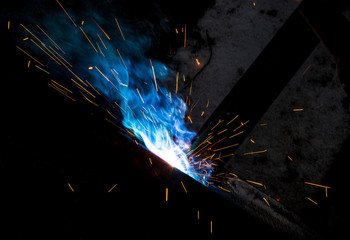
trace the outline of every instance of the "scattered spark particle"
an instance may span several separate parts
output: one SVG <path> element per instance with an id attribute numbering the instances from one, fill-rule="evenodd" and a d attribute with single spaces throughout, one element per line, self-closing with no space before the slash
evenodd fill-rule
<path id="1" fill-rule="evenodd" d="M 270 208 L 270 205 L 266 198 L 264 196 L 263 199 Z"/>
<path id="2" fill-rule="evenodd" d="M 87 69 L 92 70 L 94 68 L 91 66 Z"/>
<path id="3" fill-rule="evenodd" d="M 28 65 L 27 63 L 28 69 L 30 67 L 30 63 L 31 63 L 29 59 L 28 61 Z"/>
<path id="4" fill-rule="evenodd" d="M 254 143 L 256 142 L 252 139 L 250 139 L 250 142 Z"/>
<path id="5" fill-rule="evenodd" d="M 45 70 L 37 65 L 35 65 L 35 67 L 48 74 L 50 74 L 50 72 L 49 72 L 46 70 Z"/>
<path id="6" fill-rule="evenodd" d="M 149 160 L 149 161 L 152 166 L 152 161 L 150 157 Z"/>
<path id="7" fill-rule="evenodd" d="M 196 57 L 196 62 L 199 67 L 200 65 L 200 63 L 198 59 Z"/>
<path id="8" fill-rule="evenodd" d="M 187 191 L 183 182 L 181 181 L 182 186 L 186 194 L 187 194 Z"/>
<path id="9" fill-rule="evenodd" d="M 30 38 L 27 37 L 23 38 L 23 41 L 25 41 L 29 39 Z"/>
<path id="10" fill-rule="evenodd" d="M 328 197 L 328 188 L 325 188 L 325 196 Z"/>
<path id="11" fill-rule="evenodd" d="M 242 154 L 245 155 L 249 155 L 262 153 L 267 152 L 267 149 L 264 149 L 266 150 L 252 152 L 244 153 Z"/>
<path id="12" fill-rule="evenodd" d="M 179 32 L 176 27 L 175 30 L 176 34 L 179 34 Z"/>
<path id="13" fill-rule="evenodd" d="M 108 190 L 108 192 L 111 192 L 117 185 L 116 183 L 113 187 Z"/>
<path id="14" fill-rule="evenodd" d="M 313 183 L 309 182 L 303 182 L 306 184 L 320 187 L 327 188 L 331 188 L 331 187 L 323 185 Z"/>
<path id="15" fill-rule="evenodd" d="M 211 219 L 210 224 L 210 233 L 213 233 L 213 221 Z"/>
<path id="16" fill-rule="evenodd" d="M 288 155 L 287 154 L 287 158 L 291 161 L 293 162 L 293 159 Z"/>
<path id="17" fill-rule="evenodd" d="M 219 151 L 222 150 L 236 146 L 240 145 L 238 144 L 239 143 L 235 144 L 225 147 L 213 150 L 213 152 Z"/>
<path id="18" fill-rule="evenodd" d="M 208 97 L 206 108 L 208 108 L 210 102 Z"/>
<path id="19" fill-rule="evenodd" d="M 310 198 L 308 196 L 307 199 L 316 205 L 318 205 L 318 203 Z"/>
<path id="20" fill-rule="evenodd" d="M 44 34 L 52 43 L 55 47 L 63 52 L 63 51 L 51 37 L 38 25 L 36 25 L 39 30 L 44 33 Z"/>
<path id="21" fill-rule="evenodd" d="M 168 201 L 168 188 L 166 188 L 166 199 L 165 199 L 167 203 Z"/>
<path id="22" fill-rule="evenodd" d="M 202 118 L 205 112 L 203 111 L 202 111 L 201 116 Z"/>
<path id="23" fill-rule="evenodd" d="M 200 218 L 200 213 L 198 209 L 197 214 L 197 220 L 201 219 Z"/>
<path id="24" fill-rule="evenodd" d="M 294 112 L 303 111 L 303 109 L 301 108 L 297 109 L 293 109 Z"/>
<path id="25" fill-rule="evenodd" d="M 183 74 L 183 81 L 185 82 L 186 81 L 185 74 Z"/>
<path id="26" fill-rule="evenodd" d="M 217 187 L 224 191 L 231 193 L 231 191 L 227 189 L 220 186 Z"/>
<path id="27" fill-rule="evenodd" d="M 84 19 L 81 23 L 82 27 L 84 24 Z"/>
<path id="28" fill-rule="evenodd" d="M 74 192 L 74 190 L 69 182 L 68 185 L 72 192 Z"/>
<path id="29" fill-rule="evenodd" d="M 191 80 L 190 88 L 189 92 L 189 96 L 191 96 L 192 90 L 193 80 Z"/>
<path id="30" fill-rule="evenodd" d="M 135 139 L 136 146 L 137 145 L 139 145 L 138 141 Z"/>
<path id="31" fill-rule="evenodd" d="M 67 94 L 64 90 L 61 89 L 56 86 L 53 85 L 49 83 L 48 85 L 65 96 L 71 100 L 75 102 L 76 100 L 69 96 Z"/>
<path id="32" fill-rule="evenodd" d="M 246 180 L 247 182 L 261 186 L 265 186 L 261 183 L 255 182 L 250 180 Z"/>
<path id="33" fill-rule="evenodd" d="M 267 123 L 262 123 L 258 125 L 262 126 L 267 126 L 269 124 Z"/>
<path id="34" fill-rule="evenodd" d="M 67 12 L 62 5 L 58 0 L 56 0 L 57 2 L 65 13 L 69 18 L 74 25 L 76 27 L 78 26 L 76 24 Z"/>
<path id="35" fill-rule="evenodd" d="M 229 137 L 230 138 L 236 137 L 237 136 L 245 132 L 243 131 L 240 132 Z"/>
<path id="36" fill-rule="evenodd" d="M 116 22 L 122 37 L 125 42 L 125 39 L 123 33 L 119 24 L 117 20 L 117 18 L 115 18 L 115 20 Z"/>

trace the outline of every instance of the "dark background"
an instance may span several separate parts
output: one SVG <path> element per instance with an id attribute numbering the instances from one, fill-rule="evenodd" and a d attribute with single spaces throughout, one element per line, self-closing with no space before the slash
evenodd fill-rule
<path id="1" fill-rule="evenodd" d="M 150 164 L 148 159 L 151 155 L 120 134 L 118 128 L 105 121 L 103 113 L 86 102 L 73 102 L 50 88 L 47 84 L 50 78 L 34 67 L 27 68 L 27 57 L 18 51 L 11 30 L 7 30 L 7 17 L 23 11 L 27 6 L 36 7 L 29 3 L 7 2 L 2 11 L 1 22 L 2 73 L 1 82 L 1 121 L 0 182 L 1 210 L 1 239 L 20 239 L 32 237 L 36 239 L 129 239 L 133 238 L 156 239 L 222 239 L 244 237 L 249 240 L 255 237 L 274 239 L 283 239 L 287 238 L 242 211 L 210 190 L 181 173 L 166 166 L 154 159 L 154 166 Z M 212 3 L 212 1 L 182 1 L 159 1 L 159 8 L 170 19 L 169 26 L 177 26 L 187 22 L 190 30 L 196 21 Z M 135 8 L 135 1 L 123 1 L 118 3 L 127 10 L 133 8 L 133 13 L 129 17 L 145 18 L 151 21 L 153 8 L 145 0 L 141 7 Z M 165 188 L 169 188 L 169 202 L 165 201 Z M 159 43 L 158 54 L 168 47 Z M 188 194 L 182 189 L 181 180 L 185 184 Z M 213 233 L 210 233 L 210 221 L 213 221 Z M 74 7 L 73 1 L 66 1 L 67 5 Z M 111 192 L 107 192 L 114 184 L 118 184 Z M 197 211 L 200 211 L 200 220 L 197 219 Z M 69 182 L 74 192 L 68 187 Z"/>

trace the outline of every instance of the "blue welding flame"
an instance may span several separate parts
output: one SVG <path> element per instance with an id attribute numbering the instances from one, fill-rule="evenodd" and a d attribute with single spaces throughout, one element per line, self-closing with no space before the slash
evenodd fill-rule
<path id="1" fill-rule="evenodd" d="M 113 30 L 109 26 L 114 19 L 107 20 L 100 16 L 94 14 L 93 19 L 84 21 L 84 25 L 73 26 L 64 14 L 57 17 L 58 21 L 42 21 L 47 24 L 45 29 L 51 29 L 50 34 L 66 53 L 65 58 L 73 64 L 72 71 L 90 83 L 96 89 L 105 96 L 108 101 L 117 105 L 122 116 L 121 121 L 124 127 L 132 131 L 136 138 L 152 152 L 176 168 L 197 180 L 205 184 L 205 177 L 200 177 L 196 172 L 192 163 L 186 153 L 190 146 L 195 133 L 187 129 L 184 119 L 187 107 L 180 94 L 168 90 L 169 80 L 175 81 L 175 73 L 161 62 L 155 59 L 151 59 L 148 52 L 152 45 L 152 31 L 140 31 L 140 27 L 136 31 L 123 25 L 125 39 L 121 36 L 115 25 Z M 71 76 L 71 72 L 61 67 L 54 73 L 64 79 L 62 68 L 66 73 L 66 77 L 76 79 L 76 76 Z M 53 44 L 44 35 L 42 40 L 45 47 Z M 97 22 L 102 25 L 109 34 L 108 36 L 103 32 Z M 33 51 L 40 51 L 33 46 Z M 76 19 L 72 13 L 72 18 Z M 85 97 L 89 97 L 85 92 Z M 38 36 L 42 35 L 39 31 Z"/>

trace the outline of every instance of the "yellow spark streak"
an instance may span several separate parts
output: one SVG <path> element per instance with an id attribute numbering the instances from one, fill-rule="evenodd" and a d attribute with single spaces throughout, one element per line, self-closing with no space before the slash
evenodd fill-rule
<path id="1" fill-rule="evenodd" d="M 33 57 L 18 46 L 16 46 L 17 48 L 18 49 L 28 56 L 29 57 L 35 61 L 42 66 L 44 66 L 44 64 L 43 64 L 37 60 Z"/>
<path id="2" fill-rule="evenodd" d="M 123 64 L 127 70 L 127 67 L 118 49 L 117 50 L 118 54 L 120 57 L 123 63 Z"/>
<path id="3" fill-rule="evenodd" d="M 58 0 L 56 0 L 57 2 L 65 13 L 69 18 L 76 28 L 78 26 L 76 24 L 67 12 Z"/>
<path id="4" fill-rule="evenodd" d="M 260 124 L 260 126 L 265 126 L 269 124 L 267 123 L 264 123 Z"/>
<path id="5" fill-rule="evenodd" d="M 328 188 L 325 188 L 325 194 L 327 198 L 328 196 Z"/>
<path id="6" fill-rule="evenodd" d="M 245 153 L 242 154 L 244 155 L 249 155 L 262 153 L 267 152 L 267 149 L 265 149 L 265 150 L 253 152 Z"/>
<path id="7" fill-rule="evenodd" d="M 84 91 L 90 95 L 94 98 L 97 98 L 85 88 L 79 84 L 74 80 L 71 78 L 71 82 L 72 80 L 78 87 L 79 88 Z"/>
<path id="8" fill-rule="evenodd" d="M 116 183 L 113 187 L 108 190 L 108 192 L 111 192 L 117 185 Z"/>
<path id="9" fill-rule="evenodd" d="M 84 31 L 81 27 L 79 27 L 82 32 L 87 39 L 88 41 L 96 52 L 98 53 L 98 51 L 92 43 L 91 41 Z"/>
<path id="10" fill-rule="evenodd" d="M 192 88 L 193 80 L 191 80 L 190 88 L 189 95 L 190 96 L 191 96 Z"/>
<path id="11" fill-rule="evenodd" d="M 56 48 L 60 50 L 64 53 L 64 51 L 57 45 L 55 41 L 53 41 L 51 37 L 38 25 L 36 25 L 46 36 L 53 44 Z"/>
<path id="12" fill-rule="evenodd" d="M 217 135 L 219 135 L 224 132 L 228 130 L 229 129 L 224 129 L 224 130 L 218 133 Z"/>
<path id="13" fill-rule="evenodd" d="M 36 67 L 44 72 L 48 74 L 50 74 L 50 72 L 49 72 L 46 70 L 45 70 L 37 65 L 34 66 Z"/>
<path id="14" fill-rule="evenodd" d="M 244 123 L 241 123 L 241 125 L 232 131 L 234 132 L 240 128 L 245 125 L 249 122 L 249 120 Z"/>
<path id="15" fill-rule="evenodd" d="M 187 194 L 187 191 L 183 182 L 181 181 L 182 186 L 186 194 Z"/>
<path id="16" fill-rule="evenodd" d="M 205 112 L 203 111 L 202 111 L 201 116 L 202 118 Z"/>
<path id="17" fill-rule="evenodd" d="M 81 92 L 80 92 L 86 100 L 97 107 L 99 107 L 99 105 L 92 101 L 88 98 Z"/>
<path id="18" fill-rule="evenodd" d="M 186 31 L 187 33 L 186 28 L 186 23 L 185 25 L 184 38 L 184 48 L 186 48 Z"/>
<path id="19" fill-rule="evenodd" d="M 50 46 L 48 47 L 57 55 L 66 63 L 71 67 L 73 66 L 65 59 L 59 54 Z M 65 53 L 61 48 L 61 50 L 65 55 Z M 64 64 L 61 60 L 60 62 L 63 64 Z"/>
<path id="20" fill-rule="evenodd" d="M 219 120 L 218 122 L 211 130 L 215 129 L 220 123 L 224 121 L 225 120 Z"/>
<path id="21" fill-rule="evenodd" d="M 208 108 L 209 104 L 210 100 L 209 102 L 209 98 L 208 97 L 206 108 Z"/>
<path id="22" fill-rule="evenodd" d="M 185 82 L 186 81 L 185 74 L 183 74 L 183 81 Z"/>
<path id="23" fill-rule="evenodd" d="M 71 93 L 73 93 L 73 92 L 62 85 L 53 80 L 50 81 L 62 88 Z"/>
<path id="24" fill-rule="evenodd" d="M 249 140 L 253 143 L 254 143 L 256 142 L 252 139 Z"/>
<path id="25" fill-rule="evenodd" d="M 25 41 L 29 39 L 28 37 L 24 38 L 23 37 L 23 41 Z"/>
<path id="26" fill-rule="evenodd" d="M 68 185 L 72 192 L 74 192 L 74 190 L 70 184 L 69 182 Z"/>
<path id="27" fill-rule="evenodd" d="M 40 44 L 37 44 L 34 40 L 30 39 L 31 41 L 32 42 L 40 49 L 54 61 L 59 65 L 61 65 L 61 63 L 59 62 L 47 52 L 42 48 L 38 45 Z M 46 49 L 47 49 L 45 45 L 44 45 Z"/>
<path id="28" fill-rule="evenodd" d="M 247 182 L 261 186 L 264 186 L 262 183 L 254 182 L 255 181 L 246 180 Z"/>
<path id="29" fill-rule="evenodd" d="M 237 136 L 245 132 L 243 131 L 240 132 L 235 134 L 228 138 L 232 138 Z"/>
<path id="30" fill-rule="evenodd" d="M 287 154 L 287 158 L 291 161 L 293 162 L 293 159 L 288 155 Z"/>
<path id="31" fill-rule="evenodd" d="M 144 101 L 137 87 L 136 89 L 137 91 L 139 96 L 140 96 L 141 99 L 144 104 Z"/>
<path id="32" fill-rule="evenodd" d="M 44 46 L 46 45 L 37 37 L 35 36 L 37 35 L 35 35 L 22 24 L 19 24 L 29 33 L 37 40 Z"/>
<path id="33" fill-rule="evenodd" d="M 196 59 L 197 65 L 200 66 L 200 63 L 198 59 Z"/>
<path id="34" fill-rule="evenodd" d="M 200 219 L 199 210 L 197 212 L 197 219 L 199 220 Z"/>
<path id="35" fill-rule="evenodd" d="M 224 191 L 231 193 L 231 191 L 220 186 L 217 187 Z"/>
<path id="36" fill-rule="evenodd" d="M 30 63 L 31 63 L 29 59 L 28 61 L 28 65 L 27 63 L 28 69 L 30 67 Z"/>
<path id="37" fill-rule="evenodd" d="M 213 233 L 213 223 L 211 219 L 210 224 L 210 233 Z"/>
<path id="38" fill-rule="evenodd" d="M 75 102 L 76 100 L 71 97 L 67 95 L 67 93 L 63 91 L 63 90 L 58 88 L 58 87 L 53 85 L 49 83 L 48 85 L 65 96 L 71 100 Z"/>
<path id="39" fill-rule="evenodd" d="M 84 24 L 84 19 L 81 23 L 82 27 Z"/>
<path id="40" fill-rule="evenodd" d="M 193 124 L 192 120 L 190 116 L 187 117 L 191 123 L 192 124 Z"/>
<path id="41" fill-rule="evenodd" d="M 120 32 L 123 39 L 124 41 L 125 39 L 123 33 L 119 24 L 117 20 L 117 18 L 115 18 L 115 20 L 118 26 Z"/>
<path id="42" fill-rule="evenodd" d="M 177 72 L 176 77 L 176 89 L 175 93 L 177 94 L 178 90 L 178 82 L 179 76 L 179 72 Z"/>
<path id="43" fill-rule="evenodd" d="M 168 188 L 166 188 L 166 199 L 165 199 L 167 203 L 168 201 Z"/>
<path id="44" fill-rule="evenodd" d="M 266 198 L 264 196 L 263 199 L 270 208 L 270 205 Z"/>
<path id="45" fill-rule="evenodd" d="M 103 33 L 104 33 L 108 40 L 110 40 L 110 38 L 107 34 L 98 23 L 94 20 L 93 20 L 95 23 Z"/>
<path id="46" fill-rule="evenodd" d="M 307 199 L 316 205 L 318 205 L 318 203 L 310 198 L 308 196 Z"/>
<path id="47" fill-rule="evenodd" d="M 152 166 L 152 161 L 150 157 L 149 160 L 149 161 Z"/>
<path id="48" fill-rule="evenodd" d="M 303 77 L 309 69 L 310 69 L 311 65 L 309 65 L 302 74 Z"/>
<path id="49" fill-rule="evenodd" d="M 331 188 L 331 187 L 323 185 L 313 183 L 307 182 L 303 182 L 306 184 L 315 186 L 320 187 L 327 188 Z"/>
<path id="50" fill-rule="evenodd" d="M 299 109 L 293 109 L 294 112 L 301 111 L 303 111 L 303 109 L 301 108 Z"/>
<path id="51" fill-rule="evenodd" d="M 222 150 L 236 146 L 240 145 L 238 144 L 239 143 L 235 144 L 225 147 L 218 149 L 213 150 L 213 152 L 219 151 Z"/>
<path id="52" fill-rule="evenodd" d="M 104 75 L 96 65 L 95 68 L 97 70 L 98 70 L 99 73 L 109 82 L 117 89 L 115 90 L 119 90 L 113 83 L 113 82 L 109 80 L 109 78 Z"/>
<path id="53" fill-rule="evenodd" d="M 97 35 L 103 45 L 106 50 L 107 48 L 101 37 L 100 37 L 98 33 L 97 34 Z"/>
<path id="54" fill-rule="evenodd" d="M 150 58 L 150 62 L 153 74 L 154 78 L 155 86 L 157 92 L 158 92 L 158 88 L 156 78 L 155 71 L 151 60 Z"/>
<path id="55" fill-rule="evenodd" d="M 238 118 L 240 116 L 238 115 L 235 117 L 226 124 L 227 125 L 228 125 Z"/>
<path id="56" fill-rule="evenodd" d="M 214 159 L 215 160 L 221 160 L 223 158 L 229 157 L 232 156 L 236 155 L 233 153 L 231 154 L 230 154 L 222 156 L 219 157 Z"/>

